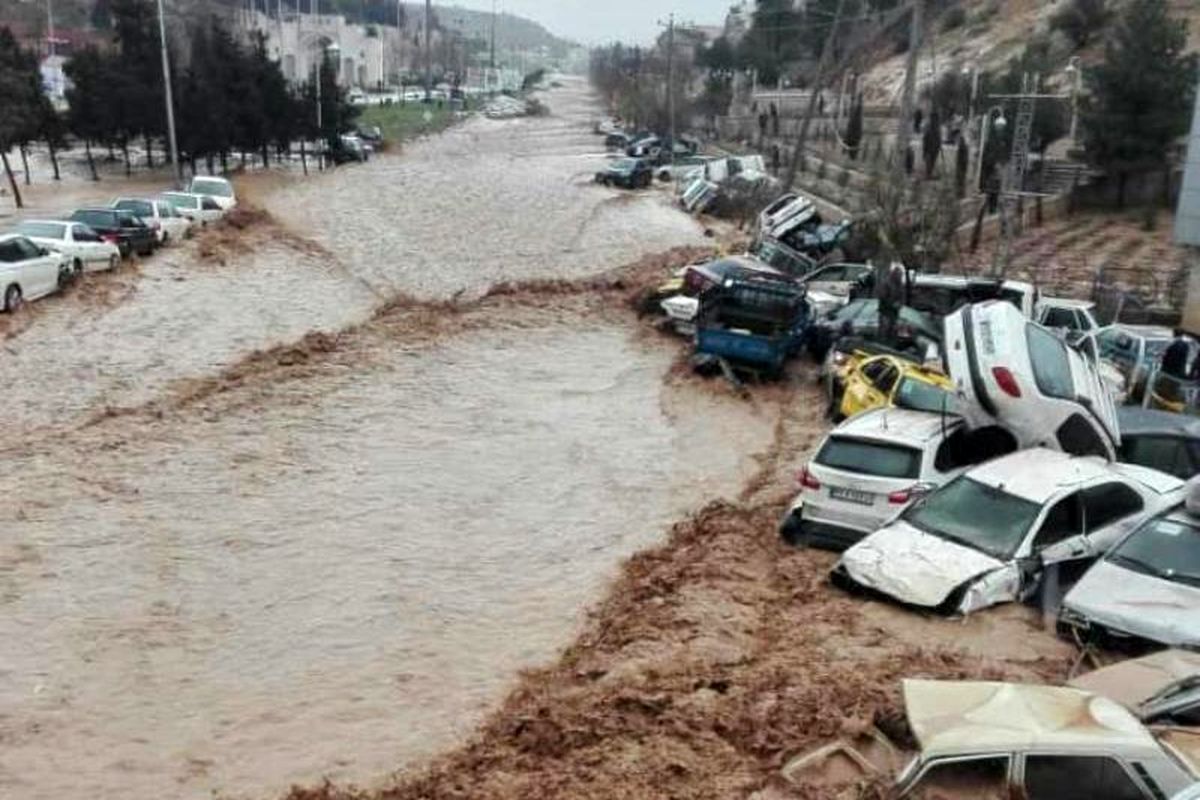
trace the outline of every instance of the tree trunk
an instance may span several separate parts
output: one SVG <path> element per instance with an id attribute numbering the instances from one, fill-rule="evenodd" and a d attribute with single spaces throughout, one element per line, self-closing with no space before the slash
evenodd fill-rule
<path id="1" fill-rule="evenodd" d="M 61 178 L 57 155 L 57 149 L 52 138 L 47 138 L 47 144 L 52 165 L 53 171 L 53 179 L 60 182 Z"/>
<path id="2" fill-rule="evenodd" d="M 132 173 L 131 164 L 129 156 L 128 144 L 128 140 L 123 138 L 120 144 L 123 156 L 125 167 L 125 172 L 127 177 L 130 177 Z"/>
<path id="3" fill-rule="evenodd" d="M 220 152 L 220 161 L 223 175 L 228 173 L 228 153 L 225 149 Z"/>
<path id="4" fill-rule="evenodd" d="M 24 181 L 26 186 L 31 186 L 31 179 L 27 154 L 27 147 L 25 144 L 21 144 L 18 149 L 22 160 L 24 176 Z"/>
<path id="5" fill-rule="evenodd" d="M 214 157 L 211 152 L 206 155 L 206 164 L 208 173 L 211 174 L 214 172 Z"/>
<path id="6" fill-rule="evenodd" d="M 148 169 L 154 169 L 153 150 L 153 146 L 149 134 L 144 134 L 144 141 L 146 152 L 146 163 Z"/>
<path id="7" fill-rule="evenodd" d="M 269 145 L 265 143 L 262 146 L 261 150 L 263 165 L 264 169 L 269 168 Z"/>
<path id="8" fill-rule="evenodd" d="M 303 138 L 300 139 L 300 158 L 301 158 L 303 174 L 307 177 L 308 171 L 306 153 L 306 144 Z"/>
<path id="9" fill-rule="evenodd" d="M 95 164 L 94 158 L 90 144 L 90 140 L 85 139 L 85 151 L 92 181 L 97 183 L 100 179 Z"/>
<path id="10" fill-rule="evenodd" d="M 246 164 L 246 152 L 244 148 L 240 152 L 240 164 L 243 169 Z"/>
<path id="11" fill-rule="evenodd" d="M 1126 197 L 1128 178 L 1128 173 L 1123 170 L 1118 172 L 1118 182 L 1117 205 L 1118 210 L 1124 210 L 1126 206 Z"/>
<path id="12" fill-rule="evenodd" d="M 5 172 L 8 178 L 11 189 L 14 197 L 16 208 L 20 209 L 24 207 L 23 200 L 16 180 L 11 168 L 6 152 L 0 149 L 0 161 L 2 161 Z"/>

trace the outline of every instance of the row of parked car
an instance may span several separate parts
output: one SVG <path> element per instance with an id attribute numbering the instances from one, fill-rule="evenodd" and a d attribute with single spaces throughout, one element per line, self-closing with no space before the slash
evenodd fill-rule
<path id="1" fill-rule="evenodd" d="M 910 720 L 921 753 L 896 777 L 900 796 L 926 796 L 924 790 L 958 786 L 956 797 L 1010 797 L 1019 787 L 1027 798 L 1166 798 L 1200 778 L 1200 733 L 1177 729 L 1200 724 L 1200 658 L 1183 658 L 1200 645 L 1200 421 L 1156 404 L 1158 363 L 1173 335 L 1168 329 L 1100 323 L 1090 302 L 1043 297 L 1035 286 L 1022 282 L 905 272 L 904 302 L 893 316 L 881 314 L 873 265 L 832 261 L 793 234 L 780 239 L 779 219 L 764 213 L 756 243 L 747 253 L 689 266 L 659 290 L 666 322 L 692 338 L 697 361 L 720 360 L 727 373 L 779 374 L 789 359 L 806 351 L 816 359 L 830 414 L 837 423 L 797 473 L 798 495 L 779 525 L 787 542 L 841 551 L 829 581 L 844 591 L 926 613 L 960 617 L 1006 602 L 1034 602 L 1056 617 L 1059 635 L 1092 652 L 1159 653 L 1185 670 L 1129 711 L 1084 687 L 1021 687 L 1005 684 L 906 682 Z M 1143 710 L 1173 697 L 1169 736 L 1135 719 Z M 814 214 L 787 233 L 821 226 Z M 771 207 L 800 206 L 792 196 Z"/>
<path id="2" fill-rule="evenodd" d="M 87 272 L 115 269 L 122 260 L 135 254 L 141 257 L 149 256 L 157 249 L 188 238 L 194 230 L 215 222 L 237 204 L 236 194 L 229 181 L 218 177 L 196 176 L 184 191 L 167 191 L 156 197 L 123 197 L 115 199 L 110 205 L 80 208 L 58 219 L 31 219 L 20 222 L 9 232 L 0 234 L 0 280 L 4 311 L 13 312 L 25 302 L 35 300 L 58 291 Z"/>

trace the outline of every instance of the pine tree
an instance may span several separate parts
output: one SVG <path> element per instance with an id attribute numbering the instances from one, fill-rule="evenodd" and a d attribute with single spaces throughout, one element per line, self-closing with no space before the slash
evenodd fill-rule
<path id="1" fill-rule="evenodd" d="M 18 209 L 23 207 L 23 201 L 7 155 L 10 149 L 29 140 L 31 131 L 36 131 L 40 92 L 40 77 L 36 57 L 20 48 L 10 29 L 4 26 L 0 31 L 0 110 L 0 157 Z"/>
<path id="2" fill-rule="evenodd" d="M 1128 177 L 1134 173 L 1167 168 L 1170 143 L 1187 131 L 1196 82 L 1196 55 L 1187 55 L 1187 21 L 1170 18 L 1165 0 L 1130 0 L 1105 44 L 1105 61 L 1085 74 L 1088 91 L 1083 104 L 1082 129 L 1087 155 L 1092 162 L 1117 176 L 1118 206 L 1125 206 Z"/>
<path id="3" fill-rule="evenodd" d="M 858 160 L 864 130 L 863 109 L 863 96 L 859 93 L 853 101 L 845 137 L 846 146 L 851 160 Z"/>

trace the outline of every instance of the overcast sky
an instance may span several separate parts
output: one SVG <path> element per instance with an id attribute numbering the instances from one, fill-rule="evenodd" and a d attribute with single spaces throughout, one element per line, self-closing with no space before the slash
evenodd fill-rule
<path id="1" fill-rule="evenodd" d="M 720 25 L 733 0 L 497 0 L 498 10 L 523 16 L 541 23 L 554 34 L 586 44 L 595 44 L 618 40 L 629 42 L 649 42 L 655 37 L 659 18 L 664 20 L 674 10 L 677 19 L 701 25 Z M 446 0 L 445 4 L 487 10 L 492 8 L 491 0 Z"/>

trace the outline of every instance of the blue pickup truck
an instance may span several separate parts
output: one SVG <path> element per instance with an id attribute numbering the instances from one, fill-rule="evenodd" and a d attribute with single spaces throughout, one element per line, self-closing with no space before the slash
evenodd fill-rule
<path id="1" fill-rule="evenodd" d="M 804 287 L 787 280 L 749 278 L 744 280 L 728 280 L 719 286 L 711 287 L 701 296 L 696 328 L 696 353 L 726 360 L 735 366 L 770 375 L 778 375 L 788 359 L 798 353 L 806 341 L 811 325 L 811 314 Z"/>

